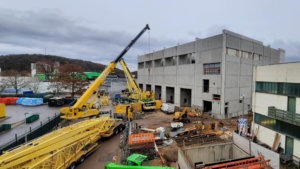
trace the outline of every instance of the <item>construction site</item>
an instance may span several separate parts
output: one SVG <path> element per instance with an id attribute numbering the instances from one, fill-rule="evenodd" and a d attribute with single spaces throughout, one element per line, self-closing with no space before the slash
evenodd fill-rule
<path id="1" fill-rule="evenodd" d="M 264 81 L 267 74 L 260 75 L 259 70 L 253 71 L 255 67 L 280 64 L 285 61 L 285 51 L 281 49 L 275 49 L 265 45 L 260 41 L 226 30 L 220 34 L 203 39 L 197 38 L 192 42 L 138 56 L 138 75 L 137 79 L 133 76 L 126 63 L 126 54 L 146 31 L 150 30 L 148 23 L 130 42 L 107 66 L 76 100 L 70 100 L 70 105 L 50 110 L 54 112 L 58 111 L 53 119 L 49 119 L 47 123 L 35 125 L 36 129 L 21 137 L 16 136 L 14 140 L 1 146 L 0 168 L 7 169 L 72 169 L 76 168 L 83 169 L 103 168 L 108 169 L 214 169 L 222 168 L 235 169 L 241 168 L 260 169 L 290 167 L 299 165 L 298 135 L 288 136 L 295 138 L 293 150 L 288 152 L 282 140 L 284 136 L 274 127 L 275 132 L 267 136 L 271 143 L 261 142 L 265 139 L 262 132 L 279 123 L 278 115 L 272 115 L 277 120 L 259 117 L 256 110 L 260 110 L 262 106 L 256 108 L 251 105 L 257 104 L 258 90 L 256 81 Z M 113 73 L 117 65 L 121 66 L 126 78 L 126 90 L 118 91 L 111 86 L 104 87 L 108 76 Z M 6 119 L 1 120 L 1 134 L 15 125 L 25 125 L 38 119 L 37 115 L 31 116 L 29 121 L 25 114 L 25 121 L 20 118 L 18 124 L 12 123 L 8 125 Z M 5 119 L 5 107 L 9 108 L 10 104 L 0 104 L 0 115 Z M 48 105 L 52 99 L 54 105 L 59 105 L 61 98 L 50 97 Z M 299 128 L 299 118 L 297 114 L 293 124 Z M 298 79 L 292 83 L 300 83 Z"/>

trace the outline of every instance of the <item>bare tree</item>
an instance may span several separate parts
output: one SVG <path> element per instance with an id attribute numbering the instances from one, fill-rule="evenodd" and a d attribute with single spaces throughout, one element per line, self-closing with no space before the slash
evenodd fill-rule
<path id="1" fill-rule="evenodd" d="M 30 86 L 34 93 L 38 93 L 38 91 L 40 87 L 42 80 L 40 78 L 34 77 L 35 78 L 31 78 Z"/>
<path id="2" fill-rule="evenodd" d="M 8 85 L 6 79 L 5 79 L 1 77 L 0 78 L 0 92 L 1 94 L 3 90 L 4 91 L 7 87 Z"/>
<path id="3" fill-rule="evenodd" d="M 28 83 L 28 79 L 27 81 L 25 77 L 24 78 L 25 73 L 14 70 L 10 70 L 3 72 L 4 76 L 6 76 L 5 81 L 5 82 L 7 85 L 7 87 L 11 87 L 15 89 L 16 93 L 16 95 L 18 94 L 18 90 L 25 87 Z"/>
<path id="4" fill-rule="evenodd" d="M 51 83 L 50 87 L 55 89 L 54 90 L 55 95 L 58 95 L 61 91 L 63 87 L 62 82 L 60 81 L 62 81 L 60 73 L 56 73 L 55 75 L 54 73 L 51 79 Z"/>
<path id="5" fill-rule="evenodd" d="M 59 78 L 62 83 L 62 85 L 66 88 L 70 89 L 72 97 L 74 97 L 75 93 L 80 91 L 84 90 L 84 87 L 88 85 L 87 78 L 82 69 L 80 66 L 73 64 L 66 64 L 62 66 L 61 66 L 59 75 L 60 74 Z"/>

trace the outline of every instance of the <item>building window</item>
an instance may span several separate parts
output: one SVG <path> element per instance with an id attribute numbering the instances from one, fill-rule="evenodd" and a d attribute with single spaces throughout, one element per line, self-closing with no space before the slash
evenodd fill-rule
<path id="1" fill-rule="evenodd" d="M 144 67 L 144 62 L 140 62 L 139 64 L 138 62 L 138 69 L 143 69 Z"/>
<path id="2" fill-rule="evenodd" d="M 203 65 L 204 69 L 204 74 L 220 74 L 221 70 L 220 69 L 220 63 L 211 63 L 209 64 L 205 64 Z"/>
<path id="3" fill-rule="evenodd" d="M 207 92 L 209 92 L 209 80 L 207 79 L 203 79 L 203 92 L 209 93 Z"/>
<path id="4" fill-rule="evenodd" d="M 169 57 L 165 58 L 165 66 L 173 66 L 177 64 L 176 60 L 176 56 L 172 56 L 174 57 Z"/>
<path id="5" fill-rule="evenodd" d="M 217 94 L 213 94 L 213 100 L 220 100 L 221 98 L 221 96 Z M 225 105 L 226 105 L 226 104 L 225 103 Z"/>
<path id="6" fill-rule="evenodd" d="M 252 53 L 250 52 L 248 52 L 248 58 L 251 59 L 251 57 Z"/>
<path id="7" fill-rule="evenodd" d="M 299 97 L 300 95 L 300 83 L 291 83 L 273 82 L 256 82 L 256 92 L 258 92 L 274 94 L 282 95 L 293 96 Z"/>
<path id="8" fill-rule="evenodd" d="M 226 54 L 228 55 L 235 56 L 239 56 L 240 54 L 239 55 L 240 51 L 239 50 L 230 48 L 226 48 Z"/>
<path id="9" fill-rule="evenodd" d="M 191 58 L 191 64 L 195 64 L 196 60 L 195 62 L 195 58 Z"/>
<path id="10" fill-rule="evenodd" d="M 239 50 L 235 50 L 235 56 L 239 56 Z"/>
<path id="11" fill-rule="evenodd" d="M 189 62 L 189 57 L 188 56 L 190 55 L 186 54 L 181 55 L 177 56 L 179 57 L 179 65 L 188 64 Z"/>
<path id="12" fill-rule="evenodd" d="M 163 66 L 163 62 L 162 59 L 157 59 L 155 60 L 154 61 L 154 67 L 162 67 Z"/>
<path id="13" fill-rule="evenodd" d="M 146 64 L 146 68 L 151 68 L 152 66 L 152 61 L 147 61 Z"/>

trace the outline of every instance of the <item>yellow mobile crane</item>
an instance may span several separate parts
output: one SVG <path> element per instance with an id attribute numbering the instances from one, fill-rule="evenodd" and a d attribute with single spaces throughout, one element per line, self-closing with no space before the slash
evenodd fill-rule
<path id="1" fill-rule="evenodd" d="M 103 117 L 83 121 L 64 128 L 59 129 L 21 146 L 15 149 L 3 153 L 0 157 L 0 169 L 67 169 L 74 169 L 78 163 L 83 162 L 87 156 L 93 152 L 99 146 L 98 140 L 102 137 L 109 137 L 123 130 L 125 126 L 121 120 L 111 119 L 107 116 L 101 116 Z"/>
<path id="2" fill-rule="evenodd" d="M 77 101 L 72 107 L 67 107 L 60 109 L 60 112 L 65 115 L 61 117 L 67 119 L 85 118 L 83 117 L 93 116 L 99 114 L 99 109 L 95 108 L 94 103 L 97 96 L 96 89 L 103 84 L 104 84 L 105 80 L 110 73 L 114 70 L 118 62 L 126 53 L 130 48 L 139 38 L 145 31 L 150 29 L 149 25 L 147 24 L 141 31 L 125 48 L 116 59 L 109 64 L 101 74 L 92 84 L 86 91 Z M 87 102 L 92 95 L 94 95 L 92 100 L 91 103 L 87 103 Z"/>
<path id="3" fill-rule="evenodd" d="M 128 88 L 130 92 L 129 98 L 136 100 L 138 100 L 138 102 L 142 104 L 143 111 L 144 110 L 149 110 L 160 109 L 162 102 L 161 100 L 155 100 L 155 94 L 154 92 L 146 91 L 142 91 L 138 86 L 135 80 L 132 76 L 130 71 L 124 60 L 125 59 L 120 59 L 120 61 L 119 61 L 128 80 L 127 81 Z"/>

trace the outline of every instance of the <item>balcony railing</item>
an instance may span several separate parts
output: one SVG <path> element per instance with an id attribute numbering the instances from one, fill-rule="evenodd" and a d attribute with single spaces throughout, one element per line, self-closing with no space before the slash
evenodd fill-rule
<path id="1" fill-rule="evenodd" d="M 268 116 L 269 116 L 278 120 L 279 120 L 292 124 L 299 126 L 300 126 L 300 114 L 290 112 L 278 109 L 274 107 L 268 107 Z"/>

